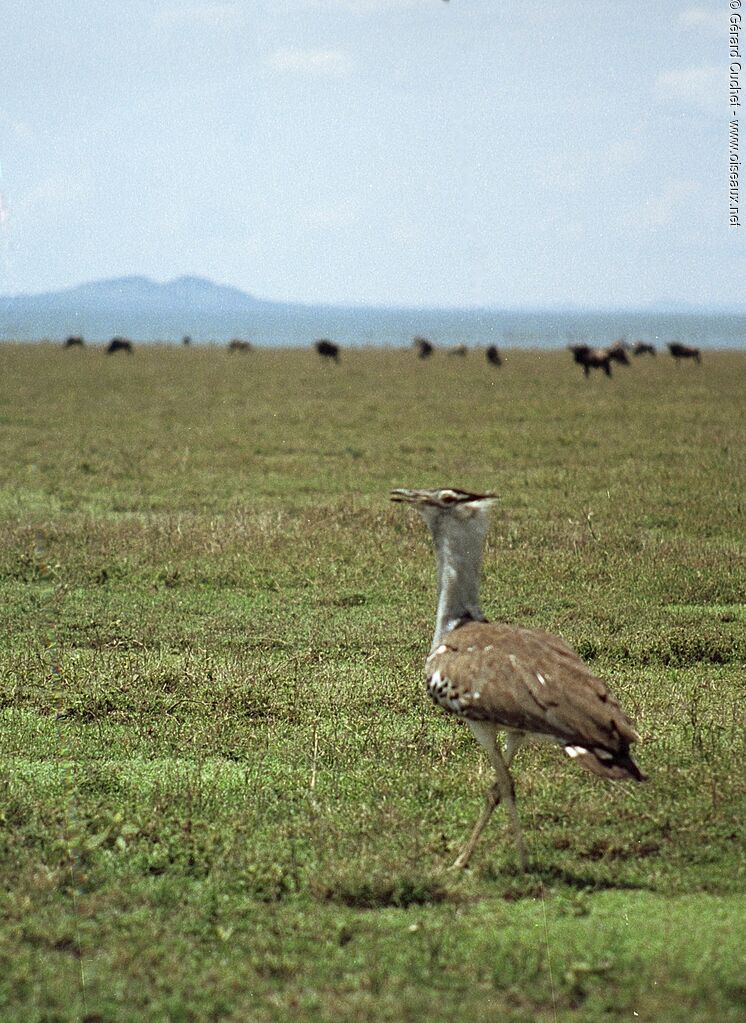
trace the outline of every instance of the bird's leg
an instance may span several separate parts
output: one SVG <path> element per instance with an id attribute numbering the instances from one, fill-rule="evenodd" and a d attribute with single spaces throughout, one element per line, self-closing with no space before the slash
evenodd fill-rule
<path id="1" fill-rule="evenodd" d="M 488 791 L 482 813 L 467 843 L 453 864 L 453 869 L 466 868 L 480 836 L 488 822 L 495 808 L 500 801 L 501 795 L 499 783 L 495 782 Z"/>
<path id="2" fill-rule="evenodd" d="M 523 872 L 527 872 L 527 859 L 522 835 L 522 831 L 515 803 L 515 795 L 513 781 L 499 747 L 495 744 L 494 751 L 490 757 L 497 776 L 497 784 L 500 794 L 500 798 L 506 805 L 510 819 L 516 843 L 520 868 Z"/>
<path id="3" fill-rule="evenodd" d="M 516 810 L 513 782 L 508 767 L 516 751 L 525 740 L 525 735 L 519 732 L 509 732 L 506 741 L 506 753 L 505 758 L 497 741 L 497 727 L 492 723 L 472 720 L 468 720 L 468 724 L 475 737 L 487 754 L 496 774 L 496 781 L 488 792 L 484 809 L 466 845 L 454 863 L 453 867 L 463 867 L 467 865 L 476 844 L 494 809 L 500 802 L 504 802 L 507 807 L 517 847 L 521 870 L 526 871 L 527 861 L 520 824 Z"/>
<path id="4" fill-rule="evenodd" d="M 515 732 L 507 732 L 505 743 L 505 754 L 504 758 L 506 766 L 509 770 L 516 752 L 526 743 L 526 737 L 525 733 Z"/>

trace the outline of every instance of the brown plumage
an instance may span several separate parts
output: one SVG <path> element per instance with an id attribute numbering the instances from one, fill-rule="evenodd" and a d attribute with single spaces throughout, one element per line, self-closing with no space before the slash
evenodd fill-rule
<path id="1" fill-rule="evenodd" d="M 640 738 L 603 681 L 595 677 L 579 656 L 563 640 L 544 631 L 483 622 L 468 622 L 449 631 L 427 661 L 426 676 L 429 695 L 439 706 L 469 720 L 490 721 L 514 734 L 512 745 L 526 734 L 558 741 L 569 755 L 591 772 L 610 779 L 632 778 L 642 780 L 641 773 L 628 754 L 630 744 Z"/>
<path id="2" fill-rule="evenodd" d="M 427 692 L 440 707 L 466 721 L 495 769 L 495 782 L 487 795 L 484 809 L 454 866 L 465 867 L 495 807 L 502 801 L 509 813 L 522 870 L 527 862 L 509 767 L 516 751 L 528 738 L 558 742 L 567 755 L 591 772 L 609 780 L 645 780 L 628 750 L 639 737 L 614 696 L 564 640 L 541 630 L 487 622 L 481 610 L 479 591 L 482 551 L 488 525 L 488 510 L 496 498 L 490 494 L 476 494 L 448 487 L 435 490 L 394 490 L 392 500 L 415 505 L 432 533 L 437 562 L 438 598 L 435 632 L 426 665 Z M 506 732 L 504 753 L 497 739 L 498 731 Z"/>

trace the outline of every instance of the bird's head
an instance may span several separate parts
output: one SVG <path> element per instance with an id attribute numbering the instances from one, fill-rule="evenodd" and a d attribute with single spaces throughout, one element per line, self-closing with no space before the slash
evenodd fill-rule
<path id="1" fill-rule="evenodd" d="M 498 500 L 497 495 L 490 493 L 474 493 L 454 488 L 447 487 L 434 489 L 414 489 L 398 488 L 391 491 L 390 497 L 393 502 L 411 504 L 418 510 L 434 534 L 438 532 L 438 526 L 446 521 L 465 524 L 480 522 L 486 522 L 488 512 L 492 504 Z"/>

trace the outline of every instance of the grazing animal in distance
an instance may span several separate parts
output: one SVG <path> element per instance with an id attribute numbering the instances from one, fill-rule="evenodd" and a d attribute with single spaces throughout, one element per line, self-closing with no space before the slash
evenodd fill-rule
<path id="1" fill-rule="evenodd" d="M 69 336 L 63 344 L 63 348 L 84 347 L 85 343 L 82 336 Z"/>
<path id="2" fill-rule="evenodd" d="M 644 354 L 649 354 L 654 356 L 657 354 L 655 346 L 653 344 L 641 341 L 637 341 L 632 348 L 633 355 L 638 356 Z"/>
<path id="3" fill-rule="evenodd" d="M 234 352 L 247 352 L 252 351 L 253 347 L 250 342 L 236 338 L 234 338 L 229 342 L 228 347 L 229 351 Z"/>
<path id="4" fill-rule="evenodd" d="M 456 346 L 451 349 L 448 354 L 453 356 L 466 357 L 468 350 L 466 344 L 461 344 Z"/>
<path id="5" fill-rule="evenodd" d="M 131 355 L 134 353 L 132 342 L 125 338 L 121 337 L 114 337 L 109 343 L 106 350 L 107 354 L 113 354 L 120 351 L 125 352 Z"/>
<path id="6" fill-rule="evenodd" d="M 184 335 L 182 338 L 182 345 L 185 346 L 190 346 L 192 342 L 192 338 L 188 335 Z"/>
<path id="7" fill-rule="evenodd" d="M 453 867 L 465 867 L 495 807 L 502 801 L 508 811 L 522 871 L 528 866 L 519 819 L 516 810 L 514 785 L 509 769 L 515 752 L 528 740 L 537 739 L 557 743 L 571 759 L 592 773 L 610 780 L 645 780 L 629 751 L 638 734 L 605 683 L 596 677 L 576 652 L 561 639 L 541 630 L 488 622 L 482 612 L 479 595 L 482 554 L 494 494 L 475 494 L 450 487 L 433 490 L 396 489 L 391 492 L 391 500 L 411 504 L 420 512 L 432 535 L 437 563 L 438 599 L 435 632 L 425 665 L 427 692 L 437 705 L 465 721 L 487 755 L 495 772 L 495 782 L 488 792 L 485 807 Z M 504 753 L 497 741 L 498 731 L 506 732 Z"/>
<path id="8" fill-rule="evenodd" d="M 627 345 L 622 341 L 617 341 L 605 349 L 609 355 L 610 359 L 624 365 L 631 365 L 627 354 Z"/>
<path id="9" fill-rule="evenodd" d="M 675 358 L 677 362 L 682 359 L 693 358 L 699 364 L 701 364 L 701 354 L 700 349 L 695 347 L 686 345 L 678 342 L 669 342 L 667 346 L 671 355 Z"/>
<path id="10" fill-rule="evenodd" d="M 415 336 L 413 339 L 413 345 L 418 349 L 418 357 L 422 359 L 430 358 L 434 351 L 434 346 L 427 338 L 420 336 Z"/>
<path id="11" fill-rule="evenodd" d="M 486 351 L 486 358 L 489 363 L 498 367 L 502 365 L 502 359 L 496 345 L 490 345 Z"/>
<path id="12" fill-rule="evenodd" d="M 339 363 L 339 354 L 340 352 L 339 345 L 328 339 L 320 339 L 315 342 L 314 348 L 322 358 L 331 359 Z"/>
<path id="13" fill-rule="evenodd" d="M 611 364 L 612 359 L 610 354 L 605 348 L 592 348 L 586 344 L 574 344 L 568 346 L 568 350 L 572 352 L 574 361 L 582 366 L 586 377 L 589 376 L 591 368 L 601 368 L 607 376 L 612 377 Z"/>

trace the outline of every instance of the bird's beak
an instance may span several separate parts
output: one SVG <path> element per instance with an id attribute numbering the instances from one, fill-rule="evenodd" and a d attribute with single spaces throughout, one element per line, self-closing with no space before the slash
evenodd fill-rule
<path id="1" fill-rule="evenodd" d="M 390 493 L 390 498 L 392 502 L 405 503 L 418 503 L 423 499 L 420 491 L 403 488 L 392 489 Z"/>

